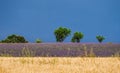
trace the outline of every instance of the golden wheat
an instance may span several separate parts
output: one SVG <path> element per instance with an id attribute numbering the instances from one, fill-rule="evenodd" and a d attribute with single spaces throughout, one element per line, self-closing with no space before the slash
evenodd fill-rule
<path id="1" fill-rule="evenodd" d="M 0 73 L 120 73 L 120 58 L 117 57 L 115 58 L 110 57 L 112 58 L 89 58 L 91 57 L 87 58 L 83 57 L 83 58 L 78 57 L 74 58 L 70 57 L 69 58 L 65 57 L 52 57 L 54 58 L 48 57 L 44 57 L 40 58 L 42 57 L 29 58 L 21 57 L 23 58 L 16 57 L 18 58 L 10 57 L 0 57 Z"/>

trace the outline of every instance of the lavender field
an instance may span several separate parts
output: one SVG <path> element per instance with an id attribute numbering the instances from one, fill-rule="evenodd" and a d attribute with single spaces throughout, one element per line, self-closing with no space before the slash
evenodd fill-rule
<path id="1" fill-rule="evenodd" d="M 0 56 L 5 56 L 20 57 L 77 57 L 92 56 L 106 57 L 117 56 L 115 55 L 119 56 L 120 54 L 120 44 L 105 43 L 103 44 L 87 43 L 18 43 L 20 44 L 16 43 L 7 43 L 9 44 L 4 43 L 0 43 Z"/>

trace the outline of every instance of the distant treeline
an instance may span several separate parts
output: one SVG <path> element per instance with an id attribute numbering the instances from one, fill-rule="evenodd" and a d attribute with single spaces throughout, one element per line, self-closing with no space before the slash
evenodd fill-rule
<path id="1" fill-rule="evenodd" d="M 66 37 L 70 36 L 71 32 L 71 29 L 69 29 L 64 27 L 60 27 L 54 30 L 54 34 L 56 38 L 56 42 L 63 42 L 66 38 Z M 7 38 L 3 40 L 0 41 L 2 43 L 28 43 L 28 41 L 22 36 L 14 34 L 7 36 Z M 71 42 L 75 42 L 79 43 L 81 40 L 82 38 L 83 40 L 84 34 L 81 32 L 77 32 L 79 31 L 75 32 L 74 33 L 71 39 Z M 105 39 L 104 36 L 98 35 L 97 34 L 96 39 L 99 41 L 97 42 L 103 43 L 101 42 Z M 42 43 L 42 40 L 40 39 L 36 39 L 36 43 Z"/>

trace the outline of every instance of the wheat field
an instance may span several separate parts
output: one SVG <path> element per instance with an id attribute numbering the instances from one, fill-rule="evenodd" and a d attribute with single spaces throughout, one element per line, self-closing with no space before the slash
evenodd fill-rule
<path id="1" fill-rule="evenodd" d="M 120 58 L 118 57 L 101 58 L 93 57 L 89 58 L 91 57 L 82 57 L 84 58 L 80 57 L 36 57 L 32 58 L 28 57 L 16 57 L 18 58 L 12 57 L 0 57 L 0 73 L 120 73 Z"/>

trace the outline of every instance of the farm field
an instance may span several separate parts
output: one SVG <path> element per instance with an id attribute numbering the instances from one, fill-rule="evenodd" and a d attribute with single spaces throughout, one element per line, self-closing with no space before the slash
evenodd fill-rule
<path id="1" fill-rule="evenodd" d="M 81 57 L 83 58 L 79 57 L 0 57 L 0 73 L 120 73 L 120 57 L 106 57 L 108 58 L 102 57 L 96 57 L 92 58 L 88 57 Z"/>
<path id="2" fill-rule="evenodd" d="M 40 44 L 34 43 L 0 43 L 0 73 L 120 73 L 120 44 L 106 43 L 101 44 L 91 43 L 52 43 L 38 43 Z"/>
<path id="3" fill-rule="evenodd" d="M 9 56 L 12 57 L 79 57 L 90 56 L 103 57 L 120 56 L 120 44 L 110 43 L 100 43 L 102 44 L 96 43 L 38 43 L 40 44 L 36 43 L 0 43 L 0 56 L 4 57 L 8 56 L 7 57 Z"/>

